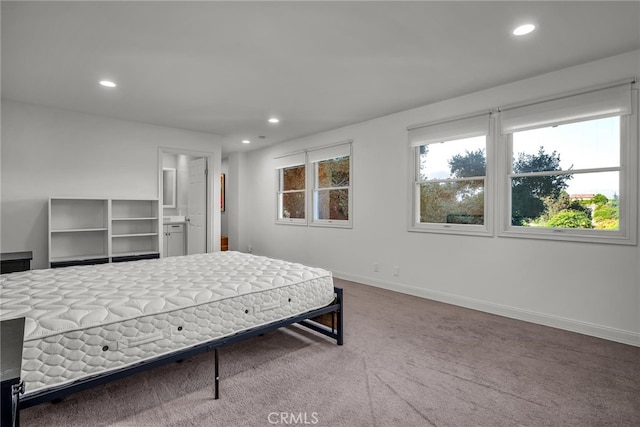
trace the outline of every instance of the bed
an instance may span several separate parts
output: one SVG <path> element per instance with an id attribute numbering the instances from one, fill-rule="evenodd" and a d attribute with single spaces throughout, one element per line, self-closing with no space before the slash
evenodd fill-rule
<path id="1" fill-rule="evenodd" d="M 168 362 L 180 360 L 200 352 L 215 350 L 215 393 L 218 398 L 218 347 L 295 323 L 305 326 L 343 343 L 342 309 L 342 290 L 334 287 L 331 273 L 323 269 L 239 252 L 217 252 L 213 253 L 141 261 L 27 271 L 0 276 L 0 320 L 25 318 L 22 364 L 23 393 L 20 399 L 20 409 L 55 399 L 77 391 Z"/>

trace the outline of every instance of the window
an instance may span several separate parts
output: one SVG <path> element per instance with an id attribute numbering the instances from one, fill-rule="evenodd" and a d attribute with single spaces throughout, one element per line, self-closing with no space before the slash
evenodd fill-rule
<path id="1" fill-rule="evenodd" d="M 306 208 L 305 199 L 305 165 L 289 167 L 280 169 L 281 178 L 280 203 L 280 219 L 305 219 L 305 212 Z"/>
<path id="2" fill-rule="evenodd" d="M 637 182 L 636 162 L 637 150 L 637 115 L 633 113 L 632 105 L 638 105 L 629 84 L 625 84 L 506 110 L 501 113 L 501 132 L 503 136 L 506 169 L 503 184 L 504 203 L 501 208 L 504 217 L 501 235 L 510 236 L 636 244 L 635 213 Z"/>
<path id="3" fill-rule="evenodd" d="M 298 153 L 277 159 L 278 166 L 277 171 L 278 192 L 277 193 L 277 222 L 296 224 L 306 224 L 306 176 L 305 153 Z"/>
<path id="4" fill-rule="evenodd" d="M 409 230 L 414 231 L 421 231 L 455 233 L 489 234 L 491 230 L 490 211 L 487 188 L 488 184 L 487 164 L 488 154 L 491 150 L 488 144 L 490 118 L 488 113 L 465 118 L 409 128 L 409 138 L 413 156 L 412 196 L 413 206 Z"/>
<path id="5" fill-rule="evenodd" d="M 312 166 L 314 175 L 313 184 L 312 209 L 313 213 L 312 220 L 312 225 L 323 225 L 351 227 L 351 143 L 345 143 L 308 152 L 308 162 Z"/>
<path id="6" fill-rule="evenodd" d="M 338 227 L 351 227 L 352 197 L 351 193 L 352 183 L 351 141 L 347 142 L 283 156 L 275 159 L 277 181 L 277 209 L 276 222 L 280 224 L 316 225 Z M 311 220 L 307 220 L 307 213 L 310 204 Z"/>
<path id="7" fill-rule="evenodd" d="M 349 156 L 343 157 L 320 161 L 315 164 L 315 174 L 316 180 L 314 190 L 314 220 L 336 220 L 349 221 Z"/>

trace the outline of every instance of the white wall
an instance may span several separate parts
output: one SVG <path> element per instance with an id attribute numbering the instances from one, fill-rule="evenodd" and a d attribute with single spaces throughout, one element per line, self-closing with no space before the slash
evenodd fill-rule
<path id="1" fill-rule="evenodd" d="M 32 268 L 44 268 L 48 266 L 48 198 L 54 196 L 101 197 L 110 198 L 159 198 L 159 147 L 191 150 L 212 153 L 217 160 L 212 172 L 220 174 L 221 145 L 219 136 L 118 120 L 4 100 L 2 100 L 1 167 L 0 248 L 3 252 L 30 250 L 34 253 Z"/>
<path id="2" fill-rule="evenodd" d="M 254 213 L 251 209 L 249 201 L 252 195 L 251 188 L 250 176 L 245 173 L 247 166 L 247 154 L 243 152 L 230 153 L 227 160 L 226 193 L 227 233 L 229 240 L 229 249 L 238 251 L 251 252 L 249 240 L 249 236 L 252 224 L 251 219 Z"/>
<path id="3" fill-rule="evenodd" d="M 407 169 L 409 153 L 406 128 L 411 125 L 458 116 L 640 75 L 640 50 L 631 53 L 540 76 L 304 138 L 249 153 L 246 167 L 241 168 L 249 216 L 241 222 L 241 229 L 249 231 L 246 250 L 250 244 L 256 253 L 323 267 L 333 271 L 336 276 L 429 298 L 633 344 L 640 345 L 640 302 L 639 251 L 637 246 L 591 244 L 511 238 L 463 236 L 407 232 L 407 210 L 410 206 Z M 339 229 L 276 225 L 274 157 L 298 149 L 330 144 L 348 139 L 353 139 L 353 229 Z M 379 263 L 380 272 L 373 272 L 373 263 Z M 399 267 L 399 276 L 392 275 L 394 266 Z"/>

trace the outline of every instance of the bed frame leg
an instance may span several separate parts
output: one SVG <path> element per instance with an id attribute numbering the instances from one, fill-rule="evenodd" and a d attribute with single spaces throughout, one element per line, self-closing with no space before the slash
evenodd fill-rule
<path id="1" fill-rule="evenodd" d="M 219 357 L 218 348 L 214 348 L 214 377 L 215 375 L 214 382 L 214 399 L 219 399 Z"/>
<path id="2" fill-rule="evenodd" d="M 337 312 L 337 345 L 343 345 L 343 340 L 344 336 L 343 329 L 343 306 L 344 302 L 343 295 L 343 288 L 335 288 L 336 293 L 340 308 Z"/>

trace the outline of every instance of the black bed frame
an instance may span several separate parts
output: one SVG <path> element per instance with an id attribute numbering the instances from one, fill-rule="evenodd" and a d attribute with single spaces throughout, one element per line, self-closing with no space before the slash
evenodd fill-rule
<path id="1" fill-rule="evenodd" d="M 135 365 L 123 368 L 116 371 L 96 375 L 67 385 L 20 397 L 19 408 L 24 409 L 41 403 L 58 400 L 70 394 L 125 377 L 145 370 L 172 362 L 176 362 L 203 352 L 214 351 L 214 368 L 215 372 L 214 391 L 214 398 L 219 399 L 219 376 L 218 349 L 226 345 L 242 341 L 293 324 L 298 324 L 336 340 L 337 345 L 343 345 L 343 288 L 334 287 L 335 298 L 332 303 L 322 308 L 310 311 L 300 315 L 277 321 L 228 336 L 211 340 L 186 349 L 174 352 L 141 362 Z M 330 314 L 330 325 L 319 323 L 318 317 Z"/>

